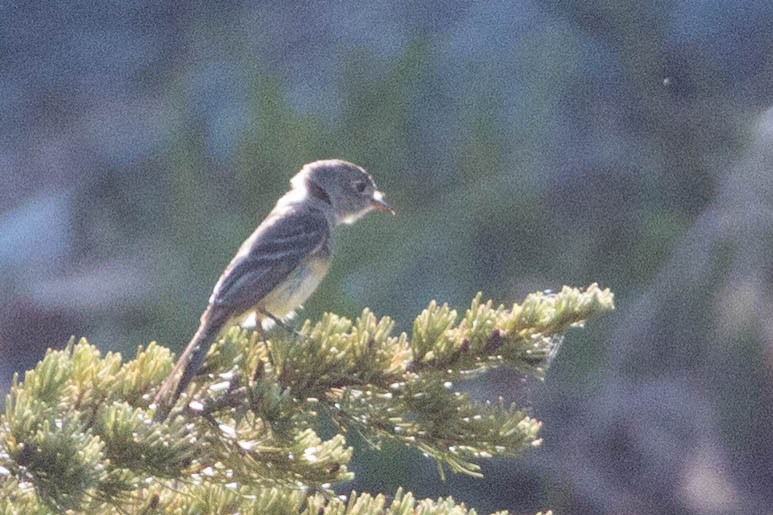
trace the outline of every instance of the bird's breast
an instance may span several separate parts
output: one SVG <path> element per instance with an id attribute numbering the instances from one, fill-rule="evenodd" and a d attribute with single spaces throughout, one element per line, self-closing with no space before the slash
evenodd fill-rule
<path id="1" fill-rule="evenodd" d="M 289 274 L 287 278 L 283 281 L 262 300 L 260 307 L 277 317 L 283 318 L 290 314 L 308 299 L 315 290 L 328 271 L 330 259 L 328 255 L 309 257 L 303 261 Z"/>

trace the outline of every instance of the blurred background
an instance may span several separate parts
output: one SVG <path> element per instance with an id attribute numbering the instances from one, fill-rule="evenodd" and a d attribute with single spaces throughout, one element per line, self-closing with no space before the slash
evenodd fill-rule
<path id="1" fill-rule="evenodd" d="M 72 334 L 128 356 L 153 339 L 178 350 L 187 344 L 220 271 L 305 162 L 330 156 L 351 160 L 368 168 L 399 213 L 395 218 L 374 215 L 337 233 L 337 255 L 330 274 L 301 316 L 314 318 L 327 310 L 355 317 L 365 305 L 409 331 L 413 318 L 433 297 L 463 310 L 479 289 L 499 303 L 518 301 L 529 292 L 598 282 L 616 292 L 617 311 L 569 334 L 543 385 L 534 385 L 507 371 L 496 371 L 465 387 L 477 398 L 515 399 L 544 421 L 544 445 L 520 460 L 484 461 L 485 480 L 454 476 L 441 483 L 432 462 L 400 447 L 355 453 L 356 481 L 340 488 L 392 493 L 402 484 L 421 496 L 451 495 L 484 513 L 498 508 L 526 512 L 552 507 L 563 513 L 769 513 L 773 504 L 773 260 L 773 2 L 676 1 L 312 2 L 181 2 L 117 1 L 0 2 L 0 389 L 7 390 L 13 372 L 32 368 L 48 347 L 62 348 Z"/>

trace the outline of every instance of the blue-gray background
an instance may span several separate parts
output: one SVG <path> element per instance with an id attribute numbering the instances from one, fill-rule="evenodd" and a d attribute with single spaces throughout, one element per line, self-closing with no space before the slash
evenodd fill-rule
<path id="1" fill-rule="evenodd" d="M 338 233 L 335 266 L 302 315 L 316 318 L 324 309 L 353 317 L 365 306 L 392 316 L 407 330 L 414 315 L 433 298 L 463 308 L 478 289 L 499 302 L 515 302 L 531 291 L 598 282 L 616 291 L 618 311 L 570 335 L 544 386 L 527 384 L 506 371 L 491 374 L 471 387 L 475 397 L 520 400 L 544 421 L 545 444 L 521 460 L 483 462 L 486 480 L 453 477 L 441 483 L 431 463 L 414 453 L 387 446 L 388 453 L 359 452 L 353 488 L 390 493 L 401 483 L 420 496 L 451 495 L 483 511 L 506 508 L 527 511 L 552 506 L 566 511 L 624 513 L 766 511 L 773 501 L 773 441 L 769 438 L 773 414 L 773 264 L 773 112 L 773 4 L 768 1 L 549 1 L 478 2 L 0 2 L 0 387 L 7 389 L 13 371 L 32 367 L 48 347 L 61 347 L 72 334 L 129 355 L 152 339 L 179 350 L 188 341 L 219 272 L 305 161 L 338 156 L 366 166 L 400 213 L 396 218 L 374 215 Z"/>

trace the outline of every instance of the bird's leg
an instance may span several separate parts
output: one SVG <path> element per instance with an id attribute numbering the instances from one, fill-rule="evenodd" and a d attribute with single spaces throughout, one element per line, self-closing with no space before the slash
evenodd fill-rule
<path id="1" fill-rule="evenodd" d="M 286 331 L 290 334 L 297 338 L 305 338 L 303 334 L 287 324 L 278 317 L 267 311 L 263 309 L 259 309 L 258 312 L 261 315 L 273 321 L 276 325 L 280 327 Z M 270 348 L 266 346 L 269 363 L 274 370 L 276 370 L 275 364 L 274 364 Z M 265 337 L 264 340 L 265 343 Z"/>
<path id="2" fill-rule="evenodd" d="M 302 337 L 301 333 L 296 330 L 271 313 L 263 309 L 258 309 L 257 312 L 264 317 L 272 320 L 275 324 L 296 337 Z M 262 340 L 266 346 L 267 354 L 269 363 L 274 370 L 275 366 L 270 349 L 267 343 L 266 333 L 260 320 L 258 320 L 256 325 L 260 333 Z"/>
<path id="3" fill-rule="evenodd" d="M 268 342 L 267 335 L 261 321 L 258 317 L 256 320 L 255 328 L 259 335 L 259 339 L 263 344 L 266 350 L 266 355 L 272 369 L 275 369 Z M 259 358 L 252 375 L 253 380 L 256 380 L 262 374 L 264 366 L 263 360 Z M 268 315 L 262 310 L 258 310 L 259 314 Z"/>
<path id="4" fill-rule="evenodd" d="M 264 310 L 259 310 L 260 313 L 270 319 L 278 326 L 282 328 L 289 333 L 293 334 L 297 337 L 302 337 L 303 335 L 298 331 L 284 322 L 280 319 L 269 312 Z"/>

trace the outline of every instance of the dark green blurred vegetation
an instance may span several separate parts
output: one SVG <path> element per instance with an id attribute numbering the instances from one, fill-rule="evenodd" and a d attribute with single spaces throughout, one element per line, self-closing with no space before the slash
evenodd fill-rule
<path id="1" fill-rule="evenodd" d="M 6 385 L 13 369 L 29 369 L 49 346 L 63 346 L 72 333 L 126 352 L 153 340 L 180 350 L 188 341 L 220 271 L 305 161 L 341 157 L 367 167 L 399 213 L 395 218 L 373 216 L 337 232 L 334 267 L 301 316 L 315 318 L 327 310 L 351 317 L 366 306 L 395 318 L 400 329 L 431 297 L 459 306 L 479 290 L 501 302 L 517 301 L 532 291 L 597 281 L 616 292 L 619 313 L 594 325 L 559 355 L 544 387 L 532 385 L 513 375 L 488 375 L 474 388 L 529 404 L 546 423 L 546 447 L 519 464 L 484 463 L 487 479 L 473 486 L 437 482 L 430 464 L 395 449 L 393 463 L 363 461 L 357 489 L 375 488 L 411 474 L 420 497 L 451 494 L 481 508 L 531 509 L 546 503 L 576 511 L 723 513 L 742 506 L 751 511 L 771 505 L 773 449 L 765 433 L 773 419 L 769 315 L 771 222 L 770 85 L 773 81 L 773 8 L 769 2 L 548 2 L 399 3 L 286 5 L 279 3 L 209 5 L 52 3 L 45 12 L 14 4 L 2 5 L 3 38 L 0 162 L 0 287 L 0 341 Z"/>

